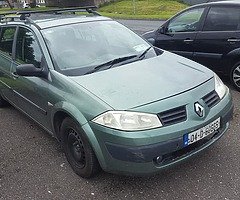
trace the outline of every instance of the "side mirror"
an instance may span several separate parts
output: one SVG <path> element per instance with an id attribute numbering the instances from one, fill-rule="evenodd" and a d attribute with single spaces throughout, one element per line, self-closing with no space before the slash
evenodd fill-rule
<path id="1" fill-rule="evenodd" d="M 23 65 L 18 65 L 16 69 L 16 74 L 20 76 L 28 76 L 43 77 L 43 78 L 47 77 L 47 75 L 46 71 L 45 71 L 41 68 L 37 68 L 32 64 L 21 64 Z"/>
<path id="2" fill-rule="evenodd" d="M 153 38 L 148 38 L 147 41 L 153 45 L 155 44 L 155 39 Z"/>
<path id="3" fill-rule="evenodd" d="M 172 29 L 170 29 L 166 28 L 165 33 L 165 35 L 172 36 L 170 37 L 174 36 L 174 31 L 173 33 Z"/>
<path id="4" fill-rule="evenodd" d="M 166 28 L 164 26 L 160 28 L 158 32 L 162 34 L 165 34 L 166 30 Z"/>
<path id="5" fill-rule="evenodd" d="M 164 25 L 166 26 L 163 26 L 159 29 L 158 30 L 159 33 L 162 34 L 170 36 L 173 36 L 172 30 L 170 29 L 168 29 L 168 25 Z"/>

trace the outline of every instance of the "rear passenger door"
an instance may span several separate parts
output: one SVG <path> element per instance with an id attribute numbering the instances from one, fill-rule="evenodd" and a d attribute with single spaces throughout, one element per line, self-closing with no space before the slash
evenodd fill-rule
<path id="1" fill-rule="evenodd" d="M 193 59 L 198 62 L 216 71 L 220 71 L 224 73 L 227 68 L 226 66 L 230 63 L 226 56 L 230 51 L 240 46 L 240 38 L 237 32 L 239 30 L 240 12 L 240 7 L 235 7 L 227 6 L 223 6 L 216 6 L 210 7 L 203 27 L 203 31 L 199 32 L 196 38 L 194 46 L 194 54 Z"/>
<path id="2" fill-rule="evenodd" d="M 11 76 L 12 58 L 12 50 L 16 28 L 15 26 L 5 27 L 4 26 L 1 28 L 0 43 L 0 89 L 1 95 L 3 95 L 8 99 L 12 98 L 11 85 Z"/>

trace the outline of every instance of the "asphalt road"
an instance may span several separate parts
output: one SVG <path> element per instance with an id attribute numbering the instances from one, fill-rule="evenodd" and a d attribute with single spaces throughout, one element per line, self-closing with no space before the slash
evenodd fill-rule
<path id="1" fill-rule="evenodd" d="M 171 200 L 176 199 L 184 199 L 188 200 L 192 199 L 231 200 L 240 200 L 240 161 L 239 157 L 240 153 L 240 136 L 239 132 L 240 128 L 240 102 L 239 100 L 240 94 L 231 88 L 235 107 L 234 117 L 229 130 L 226 135 L 222 138 L 214 145 L 199 155 L 186 162 L 152 177 L 127 177 L 109 174 L 103 172 L 93 179 L 87 180 L 81 178 L 74 174 L 69 166 L 59 145 L 54 138 L 50 137 L 47 133 L 24 115 L 12 107 L 0 109 L 0 199 L 2 200 L 49 199 L 63 200 L 70 199 L 99 199 L 103 200 L 108 199 L 167 199 Z M 136 22 L 134 27 L 135 31 L 139 31 L 144 22 Z M 125 22 L 127 26 L 132 25 L 133 21 Z M 228 80 L 224 80 L 226 84 L 229 85 Z M 148 25 L 153 22 L 147 21 Z"/>
<path id="2" fill-rule="evenodd" d="M 117 20 L 117 21 L 131 29 L 135 32 L 139 34 L 142 34 L 148 31 L 156 29 L 161 26 L 164 22 L 165 21 L 157 20 L 152 21 L 148 20 Z"/>

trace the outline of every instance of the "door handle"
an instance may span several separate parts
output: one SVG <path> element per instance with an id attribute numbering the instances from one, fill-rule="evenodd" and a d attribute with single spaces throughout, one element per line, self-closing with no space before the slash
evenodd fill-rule
<path id="1" fill-rule="evenodd" d="M 189 39 L 185 39 L 184 42 L 186 43 L 190 43 L 194 41 L 194 40 Z"/>
<path id="2" fill-rule="evenodd" d="M 228 39 L 227 41 L 231 43 L 240 42 L 240 39 L 232 38 Z"/>
<path id="3" fill-rule="evenodd" d="M 13 72 L 12 75 L 14 79 L 17 79 L 19 76 L 15 73 L 17 72 Z"/>

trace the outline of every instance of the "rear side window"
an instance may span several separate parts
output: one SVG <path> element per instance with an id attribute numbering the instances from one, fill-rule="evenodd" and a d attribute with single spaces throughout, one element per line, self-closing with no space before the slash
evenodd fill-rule
<path id="1" fill-rule="evenodd" d="M 15 33 L 16 28 L 14 27 L 10 27 L 6 28 L 2 28 L 1 37 L 0 46 L 0 50 L 3 52 L 9 54 L 7 55 L 11 55 L 12 51 L 12 47 Z"/>
<path id="2" fill-rule="evenodd" d="M 234 31 L 238 29 L 238 26 L 240 18 L 240 9 L 238 8 L 228 7 L 212 7 L 209 12 L 204 26 L 204 31 Z"/>

